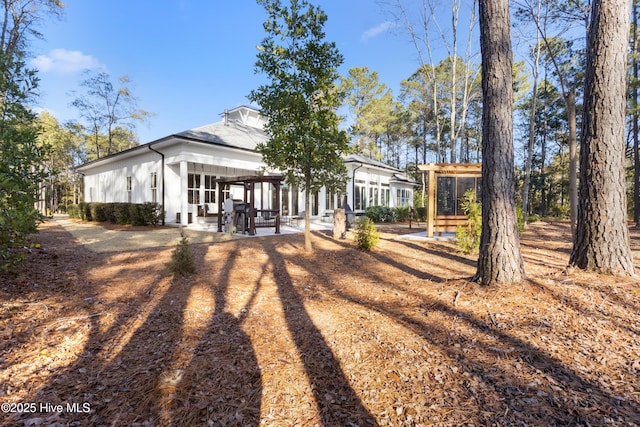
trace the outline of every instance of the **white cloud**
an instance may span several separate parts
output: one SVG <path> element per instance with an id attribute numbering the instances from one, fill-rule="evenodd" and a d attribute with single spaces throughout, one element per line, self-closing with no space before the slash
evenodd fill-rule
<path id="1" fill-rule="evenodd" d="M 74 74 L 89 69 L 103 69 L 106 67 L 96 59 L 90 55 L 86 55 L 79 51 L 71 51 L 64 49 L 55 49 L 50 51 L 48 55 L 39 55 L 31 61 L 32 66 L 36 67 L 40 71 L 44 73 L 48 72 L 52 72 L 60 74 Z"/>
<path id="2" fill-rule="evenodd" d="M 366 41 L 377 36 L 382 33 L 391 29 L 395 27 L 396 23 L 393 21 L 385 21 L 378 25 L 369 29 L 362 33 L 361 37 L 361 41 Z"/>

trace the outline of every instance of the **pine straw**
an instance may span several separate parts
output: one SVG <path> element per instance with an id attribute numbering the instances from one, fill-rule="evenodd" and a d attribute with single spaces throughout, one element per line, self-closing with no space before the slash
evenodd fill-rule
<path id="1" fill-rule="evenodd" d="M 87 253 L 59 226 L 48 222 L 41 227 L 42 249 L 31 253 L 27 270 L 15 276 L 1 278 L 0 309 L 0 402 L 72 403 L 88 403 L 89 413 L 48 412 L 0 414 L 0 425 L 156 426 L 175 425 L 233 426 L 508 425 L 640 425 L 640 287 L 637 280 L 567 270 L 570 231 L 564 223 L 534 223 L 522 239 L 529 281 L 513 286 L 484 289 L 466 280 L 474 273 L 475 258 L 460 255 L 451 243 L 398 240 L 397 235 L 410 230 L 384 228 L 380 245 L 371 253 L 359 252 L 349 240 L 336 241 L 324 234 L 314 234 L 315 254 L 303 254 L 302 236 L 267 237 L 193 246 L 198 274 L 176 280 L 165 273 L 172 248 L 101 254 Z M 634 253 L 638 262 L 640 232 L 632 230 Z"/>

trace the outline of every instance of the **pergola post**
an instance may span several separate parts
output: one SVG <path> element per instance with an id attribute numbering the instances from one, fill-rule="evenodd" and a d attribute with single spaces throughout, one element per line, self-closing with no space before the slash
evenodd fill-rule
<path id="1" fill-rule="evenodd" d="M 249 206 L 249 235 L 253 236 L 255 233 L 255 182 L 249 182 L 249 199 L 250 197 Z"/>
<path id="2" fill-rule="evenodd" d="M 436 212 L 436 177 L 435 170 L 432 169 L 428 171 L 428 190 L 427 192 L 428 196 L 427 207 L 428 205 L 427 216 L 427 228 L 426 232 L 428 237 L 434 237 L 434 227 Z"/>
<path id="3" fill-rule="evenodd" d="M 276 205 L 275 207 L 277 211 L 275 222 L 275 234 L 280 234 L 281 214 L 281 182 L 279 181 L 274 182 L 274 183 L 276 194 Z"/>

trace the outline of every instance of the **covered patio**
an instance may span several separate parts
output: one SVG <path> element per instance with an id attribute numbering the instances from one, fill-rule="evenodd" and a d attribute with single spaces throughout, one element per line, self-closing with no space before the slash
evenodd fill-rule
<path id="1" fill-rule="evenodd" d="M 218 214 L 217 219 L 218 227 L 217 231 L 222 233 L 223 217 L 222 213 L 225 201 L 223 200 L 224 188 L 231 185 L 241 185 L 244 189 L 244 197 L 241 205 L 234 200 L 234 209 L 243 216 L 243 229 L 245 225 L 249 235 L 256 235 L 256 227 L 269 227 L 274 226 L 276 235 L 280 233 L 281 217 L 281 186 L 284 178 L 280 175 L 265 175 L 263 176 L 248 176 L 226 177 L 217 179 L 218 185 L 218 192 L 217 196 L 218 208 Z M 261 209 L 256 209 L 256 184 L 266 184 L 273 185 L 275 193 L 271 200 L 270 206 L 266 209 L 262 207 L 263 197 L 263 191 L 260 192 L 261 198 Z"/>

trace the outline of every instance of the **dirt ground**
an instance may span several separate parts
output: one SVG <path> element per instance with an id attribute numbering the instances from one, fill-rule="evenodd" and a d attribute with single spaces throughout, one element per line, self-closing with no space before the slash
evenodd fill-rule
<path id="1" fill-rule="evenodd" d="M 0 276 L 0 426 L 476 426 L 640 426 L 640 280 L 566 270 L 570 248 L 570 232 L 566 223 L 534 223 L 523 236 L 522 248 L 529 280 L 514 286 L 483 288 L 467 280 L 475 271 L 475 256 L 462 256 L 451 242 L 402 240 L 398 235 L 413 231 L 404 226 L 384 227 L 379 247 L 369 254 L 357 250 L 351 240 L 333 240 L 327 231 L 313 233 L 314 254 L 303 254 L 303 235 L 293 234 L 191 244 L 199 272 L 179 279 L 166 274 L 172 246 L 105 252 L 92 252 L 55 221 L 42 224 L 38 248 L 32 250 L 20 274 Z M 640 273 L 640 231 L 631 230 L 636 266 Z M 120 228 L 112 238 L 117 241 L 145 230 Z"/>

